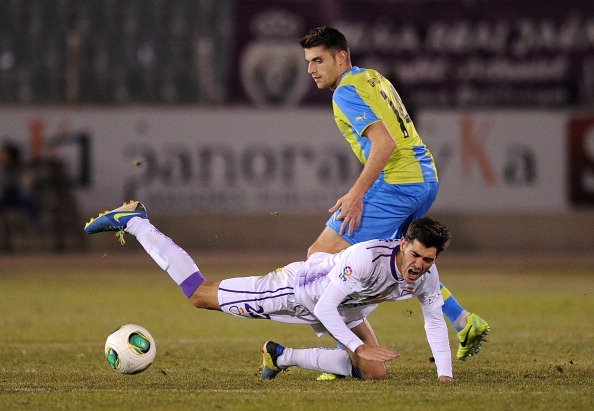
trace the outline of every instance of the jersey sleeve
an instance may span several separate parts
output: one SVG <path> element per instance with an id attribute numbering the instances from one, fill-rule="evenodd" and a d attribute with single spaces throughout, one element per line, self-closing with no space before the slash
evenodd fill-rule
<path id="1" fill-rule="evenodd" d="M 331 335 L 350 350 L 354 352 L 359 346 L 364 344 L 362 340 L 357 337 L 348 327 L 342 319 L 337 309 L 338 305 L 344 300 L 347 294 L 334 283 L 330 283 L 319 300 L 314 309 L 314 314 L 320 321 Z"/>
<path id="2" fill-rule="evenodd" d="M 348 85 L 337 88 L 333 95 L 333 101 L 347 119 L 349 124 L 354 128 L 359 135 L 362 135 L 365 129 L 371 124 L 381 120 L 353 85 Z"/>
<path id="3" fill-rule="evenodd" d="M 428 280 L 424 285 L 425 289 L 423 293 L 418 296 L 421 306 L 424 318 L 424 325 L 427 338 L 429 344 L 436 364 L 438 376 L 453 376 L 451 352 L 449 341 L 447 326 L 442 312 L 443 298 L 440 291 L 439 278 L 437 273 L 437 269 L 435 266 L 430 269 L 434 271 L 427 279 Z"/>
<path id="4" fill-rule="evenodd" d="M 349 328 L 340 315 L 338 311 L 338 307 L 346 298 L 351 292 L 361 290 L 362 286 L 362 281 L 371 275 L 371 260 L 368 250 L 362 247 L 353 246 L 343 252 L 339 261 L 329 274 L 330 282 L 320 297 L 314 309 L 314 314 L 332 336 L 354 352 L 358 346 L 365 344 Z"/>
<path id="5" fill-rule="evenodd" d="M 425 329 L 427 337 L 437 369 L 438 376 L 446 376 L 453 377 L 451 352 L 449 344 L 447 326 L 441 309 L 436 310 L 428 308 L 422 307 L 425 324 Z"/>

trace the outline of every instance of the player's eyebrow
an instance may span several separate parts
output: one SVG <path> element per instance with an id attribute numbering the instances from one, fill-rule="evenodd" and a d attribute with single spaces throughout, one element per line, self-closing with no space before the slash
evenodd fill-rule
<path id="1" fill-rule="evenodd" d="M 420 257 L 427 262 L 433 262 L 435 259 L 431 257 L 425 257 L 418 253 L 413 250 L 411 250 L 411 254 L 412 253 L 414 257 Z"/>
<path id="2" fill-rule="evenodd" d="M 316 56 L 308 60 L 306 57 L 305 61 L 308 62 L 318 61 L 318 62 L 323 60 L 323 57 L 321 56 Z"/>

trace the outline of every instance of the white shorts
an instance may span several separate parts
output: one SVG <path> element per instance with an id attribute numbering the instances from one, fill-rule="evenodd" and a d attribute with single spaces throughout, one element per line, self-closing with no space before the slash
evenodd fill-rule
<path id="1" fill-rule="evenodd" d="M 235 316 L 250 318 L 269 319 L 282 322 L 293 323 L 310 324 L 319 322 L 309 311 L 296 307 L 293 288 L 295 274 L 304 262 L 295 262 L 262 276 L 258 276 L 231 278 L 221 281 L 218 293 L 218 300 L 222 311 Z"/>
<path id="2" fill-rule="evenodd" d="M 219 285 L 218 300 L 222 311 L 231 315 L 245 318 L 268 319 L 280 322 L 311 325 L 318 335 L 326 334 L 326 329 L 313 314 L 295 300 L 294 285 L 296 275 L 303 262 L 294 262 L 262 276 L 240 277 L 223 280 Z M 339 310 L 343 319 L 349 328 L 359 325 L 375 307 L 373 304 L 368 306 L 345 310 Z"/>

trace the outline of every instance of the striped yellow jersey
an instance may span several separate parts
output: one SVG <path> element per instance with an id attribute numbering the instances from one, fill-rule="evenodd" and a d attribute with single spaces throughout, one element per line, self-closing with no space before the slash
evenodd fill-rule
<path id="1" fill-rule="evenodd" d="M 437 173 L 433 157 L 418 134 L 413 123 L 393 85 L 388 80 L 375 70 L 360 68 L 355 66 L 345 73 L 333 94 L 333 107 L 335 120 L 341 132 L 349 143 L 361 163 L 365 164 L 369 155 L 371 147 L 371 141 L 363 136 L 366 128 L 371 124 L 379 121 L 383 121 L 398 145 L 383 171 L 382 176 L 387 183 L 398 184 L 429 182 L 437 181 Z"/>

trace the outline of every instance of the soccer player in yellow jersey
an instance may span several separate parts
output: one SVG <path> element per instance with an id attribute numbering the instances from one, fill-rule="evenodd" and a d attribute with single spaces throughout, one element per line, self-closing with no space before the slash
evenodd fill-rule
<path id="1" fill-rule="evenodd" d="M 308 250 L 308 256 L 318 252 L 335 253 L 353 244 L 376 238 L 395 239 L 402 238 L 411 222 L 425 215 L 435 200 L 439 186 L 434 159 L 419 135 L 400 97 L 391 82 L 374 70 L 352 66 L 348 42 L 342 33 L 332 27 L 319 27 L 312 30 L 298 41 L 304 50 L 308 71 L 319 89 L 328 88 L 333 91 L 332 101 L 335 120 L 339 129 L 364 167 L 354 184 L 329 210 L 332 214 L 325 228 Z M 441 290 L 445 301 L 442 310 L 458 331 L 459 344 L 457 358 L 462 360 L 476 353 L 489 329 L 487 323 L 478 316 L 463 309 L 443 284 Z"/>

